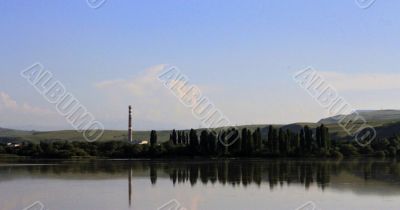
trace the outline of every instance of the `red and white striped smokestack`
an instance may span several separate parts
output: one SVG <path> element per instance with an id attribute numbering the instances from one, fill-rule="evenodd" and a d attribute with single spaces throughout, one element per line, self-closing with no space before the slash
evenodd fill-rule
<path id="1" fill-rule="evenodd" d="M 129 106 L 129 115 L 128 130 L 128 141 L 132 143 L 132 108 L 133 107 Z"/>

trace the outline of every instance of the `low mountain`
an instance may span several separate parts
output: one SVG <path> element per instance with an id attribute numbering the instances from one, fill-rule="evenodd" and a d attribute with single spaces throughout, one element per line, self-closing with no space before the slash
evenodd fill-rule
<path id="1" fill-rule="evenodd" d="M 339 120 L 344 119 L 349 119 L 349 120 L 353 119 L 358 115 L 362 117 L 368 122 L 383 122 L 381 123 L 399 122 L 400 120 L 400 110 L 360 110 L 348 115 L 339 115 L 332 117 L 322 119 L 317 123 L 322 124 L 335 124 L 339 122 Z"/>

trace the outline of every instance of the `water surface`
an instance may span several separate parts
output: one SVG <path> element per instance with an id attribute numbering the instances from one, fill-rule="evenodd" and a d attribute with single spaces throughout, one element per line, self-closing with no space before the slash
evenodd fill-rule
<path id="1" fill-rule="evenodd" d="M 228 160 L 214 161 L 172 160 L 168 161 L 130 160 L 88 160 L 84 161 L 27 161 L 16 162 L 4 161 L 0 162 L 0 210 L 21 210 L 37 201 L 41 202 L 47 210 L 107 210 L 142 209 L 146 210 L 157 209 L 167 204 L 164 209 L 175 209 L 173 205 L 188 209 L 275 209 L 294 210 L 307 203 L 309 204 L 308 209 L 312 209 L 310 201 L 319 209 L 363 209 L 375 209 L 396 210 L 400 208 L 400 165 L 397 161 L 369 160 L 339 161 L 281 160 Z"/>

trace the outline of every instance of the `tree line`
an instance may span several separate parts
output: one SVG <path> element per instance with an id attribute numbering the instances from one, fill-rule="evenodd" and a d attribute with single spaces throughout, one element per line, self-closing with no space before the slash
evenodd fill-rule
<path id="1" fill-rule="evenodd" d="M 234 128 L 216 131 L 203 129 L 201 130 L 172 130 L 168 141 L 164 142 L 158 142 L 157 131 L 153 130 L 150 133 L 150 144 L 146 145 L 142 145 L 132 144 L 126 141 L 92 142 L 42 141 L 38 144 L 29 142 L 25 142 L 18 148 L 11 147 L 4 144 L 0 144 L 0 154 L 14 154 L 22 156 L 28 156 L 40 158 L 60 158 L 83 157 L 91 156 L 113 158 L 138 158 L 147 157 L 151 158 L 166 157 L 191 157 L 195 156 L 208 157 L 332 157 L 355 156 L 377 156 L 381 157 L 386 156 L 394 157 L 400 154 L 400 137 L 396 136 L 390 138 L 376 139 L 370 144 L 363 147 L 352 141 L 332 141 L 327 127 L 323 125 L 313 128 L 306 125 L 296 132 L 280 127 L 269 126 L 263 130 L 259 128 L 254 129 L 244 128 L 240 129 Z"/>
<path id="2" fill-rule="evenodd" d="M 269 125 L 267 138 L 264 139 L 260 128 L 254 129 L 253 131 L 247 128 L 243 128 L 239 130 L 235 128 L 219 131 L 203 130 L 197 131 L 193 129 L 189 131 L 180 131 L 172 130 L 169 141 L 163 144 L 169 144 L 169 147 L 173 147 L 186 148 L 192 155 L 215 156 L 254 156 L 258 155 L 275 156 L 306 156 L 309 154 L 315 154 L 319 153 L 327 155 L 332 146 L 329 134 L 329 129 L 322 124 L 315 129 L 315 136 L 312 129 L 307 126 L 301 129 L 299 133 L 295 133 L 287 129 L 277 128 Z M 157 141 L 152 141 L 152 148 L 157 145 Z M 156 136 L 156 131 L 150 132 Z M 150 139 L 156 139 L 155 136 Z"/>

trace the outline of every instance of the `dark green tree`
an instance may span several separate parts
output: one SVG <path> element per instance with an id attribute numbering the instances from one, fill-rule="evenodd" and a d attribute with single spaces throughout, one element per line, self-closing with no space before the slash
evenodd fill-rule
<path id="1" fill-rule="evenodd" d="M 211 155 L 215 155 L 217 151 L 217 139 L 216 135 L 212 132 L 211 131 L 208 135 L 208 146 L 209 152 Z"/>
<path id="2" fill-rule="evenodd" d="M 253 136 L 250 130 L 247 130 L 247 139 L 248 137 L 246 147 L 246 153 L 247 155 L 251 155 L 253 153 L 254 149 L 254 141 Z"/>
<path id="3" fill-rule="evenodd" d="M 249 139 L 248 136 L 248 130 L 247 128 L 243 128 L 241 132 L 241 152 L 243 155 L 247 155 L 248 151 L 248 145 L 247 147 Z"/>
<path id="4" fill-rule="evenodd" d="M 191 144 L 189 142 L 189 135 L 187 132 L 185 135 L 185 144 L 187 145 Z"/>
<path id="5" fill-rule="evenodd" d="M 297 134 L 292 135 L 293 137 L 292 145 L 291 148 L 295 155 L 296 153 L 298 156 L 298 152 L 300 151 L 300 134 L 297 133 Z"/>
<path id="6" fill-rule="evenodd" d="M 253 136 L 253 137 L 255 149 L 257 151 L 262 149 L 262 143 L 261 130 L 262 129 L 258 128 L 254 131 Z"/>
<path id="7" fill-rule="evenodd" d="M 208 153 L 208 135 L 209 137 L 207 130 L 203 130 L 200 135 L 200 150 L 203 155 L 209 154 Z"/>
<path id="8" fill-rule="evenodd" d="M 311 129 L 306 125 L 304 128 L 304 133 L 306 146 L 306 150 L 307 152 L 311 152 L 312 151 L 313 143 L 313 133 Z"/>
<path id="9" fill-rule="evenodd" d="M 292 148 L 291 147 L 291 143 L 293 140 L 292 136 L 292 132 L 288 129 L 286 131 L 285 137 L 286 136 L 285 146 L 286 154 L 292 153 L 291 152 Z"/>
<path id="10" fill-rule="evenodd" d="M 272 131 L 272 135 L 273 149 L 273 153 L 277 154 L 278 156 L 279 152 L 279 147 L 280 149 L 279 142 L 280 144 L 279 139 L 279 138 L 277 129 L 273 128 Z"/>
<path id="11" fill-rule="evenodd" d="M 272 125 L 270 125 L 268 129 L 267 145 L 267 148 L 270 149 L 268 150 L 272 152 L 273 150 L 273 145 L 274 147 L 273 140 L 273 129 L 274 129 Z"/>
<path id="12" fill-rule="evenodd" d="M 323 139 L 322 141 L 323 137 L 323 132 L 322 134 L 323 130 L 321 129 L 321 125 L 320 127 L 317 127 L 316 130 L 316 141 L 318 148 L 322 148 L 322 143 Z"/>
<path id="13" fill-rule="evenodd" d="M 300 138 L 299 136 L 300 140 L 300 154 L 303 155 L 306 148 L 306 146 L 305 133 L 303 127 L 300 131 Z"/>
<path id="14" fill-rule="evenodd" d="M 182 131 L 178 131 L 178 137 L 177 144 L 182 144 L 183 142 L 182 135 Z"/>
<path id="15" fill-rule="evenodd" d="M 189 135 L 190 147 L 192 150 L 192 152 L 198 152 L 199 141 L 198 139 L 197 132 L 193 129 L 191 129 Z"/>
<path id="16" fill-rule="evenodd" d="M 236 130 L 235 136 L 239 138 L 236 139 L 236 141 L 233 146 L 234 148 L 234 153 L 239 155 L 242 154 L 242 137 L 240 135 L 238 130 Z"/>
<path id="17" fill-rule="evenodd" d="M 157 132 L 154 130 L 152 130 L 150 136 L 150 143 L 151 147 L 155 147 L 157 144 Z"/>
<path id="18" fill-rule="evenodd" d="M 286 150 L 286 141 L 287 143 L 286 135 L 282 128 L 280 128 L 279 131 L 279 138 L 278 136 L 279 142 L 279 152 L 281 155 L 285 155 L 287 151 Z"/>
<path id="19" fill-rule="evenodd" d="M 173 129 L 172 134 L 172 141 L 175 146 L 177 143 L 177 134 L 175 129 Z"/>

